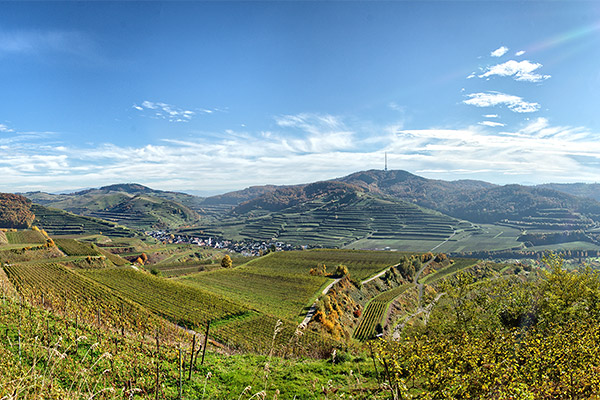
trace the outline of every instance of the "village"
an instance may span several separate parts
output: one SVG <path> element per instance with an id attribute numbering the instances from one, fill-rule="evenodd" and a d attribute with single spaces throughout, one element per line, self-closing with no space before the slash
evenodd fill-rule
<path id="1" fill-rule="evenodd" d="M 190 236 L 170 233 L 169 231 L 158 230 L 156 231 L 146 231 L 145 234 L 159 241 L 166 243 L 173 243 L 178 244 L 185 243 L 192 244 L 203 247 L 208 247 L 218 249 L 225 249 L 246 256 L 259 256 L 270 252 L 298 250 L 304 249 L 315 248 L 315 246 L 296 246 L 279 241 L 268 242 L 262 241 L 237 241 L 225 240 L 220 238 L 207 236 L 207 237 Z"/>

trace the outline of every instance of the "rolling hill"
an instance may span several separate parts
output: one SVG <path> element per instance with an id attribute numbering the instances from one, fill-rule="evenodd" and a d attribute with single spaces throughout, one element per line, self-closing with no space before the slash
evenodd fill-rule
<path id="1" fill-rule="evenodd" d="M 586 227 L 595 222 L 600 221 L 600 203 L 594 200 L 578 197 L 549 188 L 518 185 L 497 186 L 486 182 L 469 180 L 445 181 L 428 179 L 411 174 L 405 171 L 392 171 L 370 170 L 349 175 L 337 180 L 358 186 L 370 192 L 387 195 L 399 199 L 412 202 L 457 218 L 479 223 L 513 222 L 529 226 L 534 222 L 553 224 L 556 229 L 574 229 Z"/>
<path id="2" fill-rule="evenodd" d="M 205 198 L 182 193 L 157 190 L 138 184 L 119 184 L 67 194 L 27 193 L 28 197 L 35 202 L 79 214 L 111 221 L 139 230 L 170 229 L 184 234 L 218 236 L 231 240 L 280 241 L 296 245 L 368 248 L 389 248 L 424 251 L 439 246 L 446 251 L 461 251 L 475 247 L 479 249 L 514 249 L 524 245 L 517 239 L 525 231 L 532 233 L 595 230 L 600 222 L 600 202 L 564 192 L 568 190 L 580 194 L 594 192 L 591 186 L 556 186 L 560 191 L 551 186 L 495 185 L 487 182 L 472 180 L 448 181 L 424 178 L 401 170 L 390 171 L 370 170 L 327 181 L 287 186 L 253 186 L 246 189 Z"/>
<path id="3" fill-rule="evenodd" d="M 382 240 L 392 240 L 395 244 L 403 240 L 406 246 L 413 245 L 420 249 L 428 250 L 451 236 L 456 231 L 465 229 L 478 230 L 470 223 L 461 221 L 404 201 L 365 192 L 362 188 L 340 182 L 319 182 L 311 184 L 278 188 L 239 205 L 221 219 L 220 223 L 209 226 L 208 230 L 219 234 L 224 237 L 239 240 L 281 241 L 289 244 L 329 247 L 337 247 L 350 246 L 357 241 L 368 241 L 358 248 L 372 248 L 379 247 Z"/>
<path id="4" fill-rule="evenodd" d="M 181 200 L 187 198 L 191 202 L 196 197 L 181 193 L 157 191 L 138 184 L 120 184 L 100 188 L 86 190 L 69 194 L 53 195 L 39 192 L 25 193 L 31 200 L 37 203 L 81 215 L 99 218 L 121 224 L 133 229 L 144 230 L 173 228 L 196 223 L 199 219 L 199 214 L 174 199 Z"/>

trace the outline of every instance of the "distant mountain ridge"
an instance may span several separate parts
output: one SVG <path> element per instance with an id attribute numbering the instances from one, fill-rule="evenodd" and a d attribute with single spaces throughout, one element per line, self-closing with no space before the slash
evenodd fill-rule
<path id="1" fill-rule="evenodd" d="M 337 179 L 366 189 L 373 192 L 412 202 L 454 217 L 482 223 L 492 223 L 507 220 L 535 217 L 539 210 L 561 208 L 584 214 L 596 221 L 600 221 L 600 203 L 594 200 L 574 196 L 551 188 L 516 185 L 507 185 L 501 186 L 482 181 L 470 180 L 446 181 L 429 179 L 414 175 L 404 171 L 391 171 L 371 170 L 356 173 Z"/>
<path id="2" fill-rule="evenodd" d="M 361 192 L 384 200 L 408 202 L 458 219 L 480 223 L 506 223 L 518 228 L 578 229 L 588 227 L 600 221 L 600 202 L 580 195 L 600 193 L 600 186 L 565 185 L 553 184 L 536 186 L 508 185 L 501 186 L 479 180 L 466 180 L 448 181 L 426 178 L 401 170 L 367 170 L 330 180 L 305 184 L 277 186 L 273 185 L 254 186 L 241 190 L 204 198 L 183 193 L 157 190 L 135 183 L 118 184 L 66 194 L 54 195 L 38 192 L 24 194 L 34 202 L 81 214 L 107 219 L 136 229 L 177 228 L 183 226 L 217 226 L 224 218 L 234 225 L 241 220 L 271 213 L 286 213 L 288 209 L 302 208 L 304 204 L 314 204 L 325 199 L 342 204 L 344 196 L 355 196 Z M 360 202 L 354 204 L 354 212 L 359 212 Z M 331 208 L 328 204 L 323 204 L 323 208 Z"/>
<path id="3" fill-rule="evenodd" d="M 547 188 L 559 191 L 573 195 L 581 197 L 585 197 L 600 201 L 600 184 L 596 183 L 572 183 L 564 184 L 552 183 L 547 184 L 537 185 L 537 187 L 543 188 Z"/>

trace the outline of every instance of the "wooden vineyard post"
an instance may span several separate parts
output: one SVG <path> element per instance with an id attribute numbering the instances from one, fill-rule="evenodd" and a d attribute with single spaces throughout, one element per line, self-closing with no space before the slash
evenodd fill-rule
<path id="1" fill-rule="evenodd" d="M 369 342 L 369 347 L 375 370 L 376 377 L 379 384 L 379 374 L 377 368 L 373 351 L 372 344 L 373 343 Z"/>
<path id="2" fill-rule="evenodd" d="M 189 369 L 188 380 L 192 379 L 191 378 L 194 358 L 194 354 L 196 342 L 196 335 L 194 334 L 193 338 L 192 347 L 190 355 Z"/>
<path id="3" fill-rule="evenodd" d="M 158 331 L 157 329 L 156 336 L 156 371 L 155 392 L 155 400 L 159 400 L 159 363 L 160 353 L 159 338 Z"/>
<path id="4" fill-rule="evenodd" d="M 208 343 L 208 337 L 210 325 L 210 319 L 207 323 L 206 331 L 205 334 L 205 338 L 204 343 L 202 356 L 201 365 L 203 365 L 205 357 L 206 348 Z"/>
<path id="5" fill-rule="evenodd" d="M 120 306 L 121 310 L 121 336 L 124 336 L 124 309 L 123 304 L 122 302 Z"/>
<path id="6" fill-rule="evenodd" d="M 178 345 L 178 349 L 179 359 L 178 358 L 179 364 L 179 400 L 183 399 L 182 398 L 182 367 L 183 369 L 182 360 L 182 356 L 181 345 Z"/>

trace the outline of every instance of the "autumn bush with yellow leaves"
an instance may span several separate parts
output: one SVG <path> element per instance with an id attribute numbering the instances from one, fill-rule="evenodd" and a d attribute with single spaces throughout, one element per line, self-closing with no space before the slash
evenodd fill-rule
<path id="1" fill-rule="evenodd" d="M 427 326 L 411 328 L 400 341 L 378 341 L 374 343 L 375 353 L 384 371 L 383 375 L 393 398 L 442 399 L 484 398 L 489 399 L 554 399 L 558 398 L 579 399 L 597 398 L 600 393 L 600 275 L 589 269 L 578 271 L 567 271 L 562 268 L 562 259 L 552 254 L 544 259 L 544 269 L 534 270 L 531 274 L 508 277 L 500 276 L 484 281 L 475 282 L 468 274 L 461 274 L 440 288 L 445 294 Z"/>

